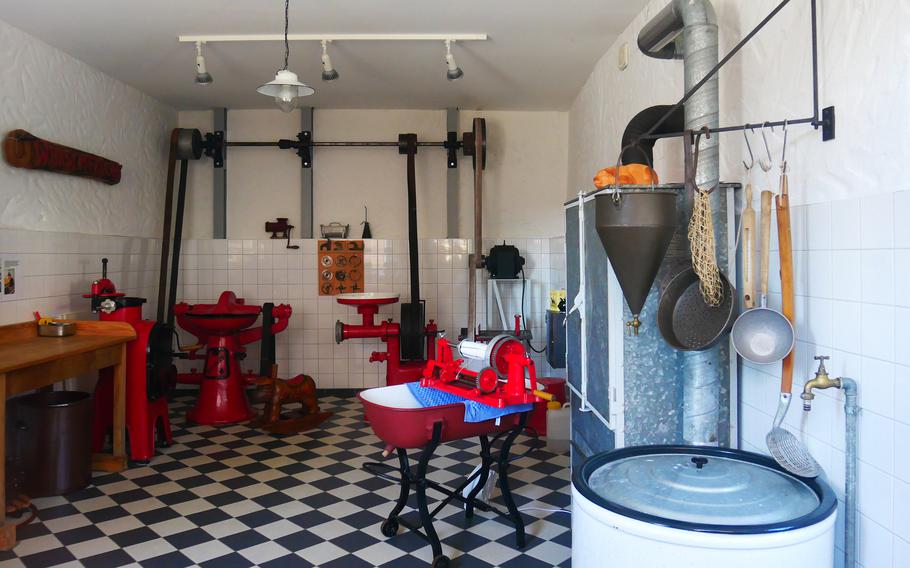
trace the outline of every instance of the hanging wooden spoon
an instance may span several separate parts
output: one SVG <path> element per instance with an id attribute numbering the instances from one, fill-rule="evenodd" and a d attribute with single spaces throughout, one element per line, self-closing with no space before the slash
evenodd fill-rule
<path id="1" fill-rule="evenodd" d="M 754 264 L 755 260 L 755 224 L 756 220 L 755 211 L 752 205 L 752 184 L 747 184 L 745 190 L 745 205 L 742 214 L 742 239 L 743 247 L 742 252 L 744 303 L 744 307 L 749 310 L 755 306 Z"/>

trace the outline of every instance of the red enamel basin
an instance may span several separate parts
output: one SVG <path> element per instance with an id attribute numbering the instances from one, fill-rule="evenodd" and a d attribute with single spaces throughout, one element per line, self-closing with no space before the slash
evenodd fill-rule
<path id="1" fill-rule="evenodd" d="M 365 293 L 359 293 L 341 294 L 335 297 L 338 304 L 354 306 L 367 306 L 371 305 L 376 306 L 391 304 L 395 303 L 399 301 L 400 295 L 398 294 L 382 292 L 369 292 Z"/>
<path id="2" fill-rule="evenodd" d="M 183 303 L 175 305 L 175 313 L 182 328 L 192 332 L 198 331 L 207 335 L 227 335 L 246 329 L 255 323 L 261 311 L 261 306 L 244 305 L 244 299 L 238 299 L 232 291 L 224 291 L 216 304 L 189 304 Z"/>

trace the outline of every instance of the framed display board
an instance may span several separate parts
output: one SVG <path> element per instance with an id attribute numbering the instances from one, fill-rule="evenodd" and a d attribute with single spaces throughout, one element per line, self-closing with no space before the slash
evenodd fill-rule
<path id="1" fill-rule="evenodd" d="M 363 240 L 319 240 L 317 252 L 317 269 L 319 277 L 319 296 L 331 296 L 346 293 L 364 292 Z"/>

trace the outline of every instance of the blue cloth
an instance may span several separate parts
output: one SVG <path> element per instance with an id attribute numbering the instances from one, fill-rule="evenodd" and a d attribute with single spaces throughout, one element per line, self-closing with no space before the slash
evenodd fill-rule
<path id="1" fill-rule="evenodd" d="M 412 394 L 423 407 L 429 407 L 440 406 L 458 403 L 463 403 L 465 407 L 465 422 L 471 423 L 482 422 L 515 413 L 529 411 L 533 408 L 533 404 L 510 405 L 504 408 L 497 408 L 431 387 L 422 387 L 419 382 L 408 382 L 407 386 Z"/>

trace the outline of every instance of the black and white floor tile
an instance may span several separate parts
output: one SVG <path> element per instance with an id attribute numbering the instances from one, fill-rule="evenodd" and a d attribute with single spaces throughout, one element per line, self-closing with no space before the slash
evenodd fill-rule
<path id="1" fill-rule="evenodd" d="M 70 495 L 36 500 L 38 519 L 19 532 L 19 543 L 12 552 L 0 552 L 0 566 L 177 567 L 193 566 L 225 568 L 257 566 L 265 567 L 386 568 L 427 566 L 432 557 L 428 544 L 404 528 L 393 538 L 382 537 L 380 526 L 397 496 L 398 487 L 361 469 L 362 462 L 380 460 L 381 444 L 364 421 L 358 399 L 327 396 L 320 400 L 321 409 L 335 413 L 320 429 L 303 434 L 276 436 L 241 425 L 218 428 L 185 424 L 184 414 L 193 398 L 181 397 L 171 405 L 175 442 L 145 467 L 134 467 L 118 474 L 96 474 L 94 485 Z M 517 505 L 525 510 L 528 539 L 526 548 L 516 551 L 512 526 L 490 513 L 477 512 L 474 519 L 466 522 L 461 507 L 450 504 L 440 512 L 434 525 L 454 566 L 462 568 L 532 568 L 570 565 L 570 516 L 561 510 L 569 507 L 568 456 L 546 452 L 540 442 L 521 436 L 513 448 L 513 454 L 529 453 L 515 460 L 509 473 Z M 431 464 L 430 478 L 453 486 L 478 463 L 475 441 L 464 440 L 440 446 Z"/>

